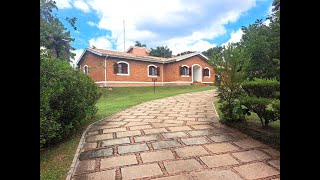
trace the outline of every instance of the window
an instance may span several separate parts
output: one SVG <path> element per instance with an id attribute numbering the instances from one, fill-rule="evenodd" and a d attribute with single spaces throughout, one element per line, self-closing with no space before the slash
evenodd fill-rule
<path id="1" fill-rule="evenodd" d="M 204 68 L 203 76 L 208 77 L 210 77 L 210 70 L 207 66 L 206 68 Z"/>
<path id="2" fill-rule="evenodd" d="M 84 74 L 86 74 L 87 76 L 88 72 L 88 66 L 86 64 L 84 67 Z"/>
<path id="3" fill-rule="evenodd" d="M 114 74 L 121 75 L 129 75 L 129 64 L 127 62 L 121 61 L 120 62 L 114 63 Z"/>
<path id="4" fill-rule="evenodd" d="M 191 76 L 191 68 L 187 67 L 189 66 L 184 65 L 180 67 L 180 74 L 181 76 L 185 76 L 189 77 L 190 74 Z"/>
<path id="5" fill-rule="evenodd" d="M 149 77 L 152 76 L 150 77 L 155 76 L 159 76 L 160 74 L 159 69 L 160 68 L 155 66 L 155 65 L 149 65 L 148 68 L 148 75 Z"/>

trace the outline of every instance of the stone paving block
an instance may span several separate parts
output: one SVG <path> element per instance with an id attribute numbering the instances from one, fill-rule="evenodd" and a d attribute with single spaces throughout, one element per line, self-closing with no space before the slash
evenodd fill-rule
<path id="1" fill-rule="evenodd" d="M 160 167 L 157 163 L 152 163 L 154 164 L 138 165 L 127 167 L 121 168 L 121 169 L 123 180 L 134 179 L 148 177 L 160 175 L 164 175 L 163 174 Z"/>
<path id="2" fill-rule="evenodd" d="M 107 125 L 103 126 L 95 125 L 91 127 L 90 130 L 90 131 L 94 131 L 104 129 L 108 129 L 117 128 L 121 126 L 122 125 Z"/>
<path id="3" fill-rule="evenodd" d="M 196 170 L 202 169 L 202 167 L 200 163 L 197 160 L 193 159 L 188 159 L 186 160 L 181 160 L 166 162 L 164 162 L 164 165 L 166 169 L 169 174 L 181 172 L 186 172 Z"/>
<path id="4" fill-rule="evenodd" d="M 186 125 L 196 125 L 205 124 L 209 124 L 209 122 L 197 121 L 187 121 Z"/>
<path id="5" fill-rule="evenodd" d="M 105 149 L 93 150 L 87 151 L 80 153 L 79 159 L 82 160 L 84 160 L 96 158 L 104 157 L 113 155 L 113 149 L 111 148 L 107 148 Z"/>
<path id="6" fill-rule="evenodd" d="M 146 116 L 138 116 L 138 118 L 143 119 L 154 119 L 156 117 L 154 116 L 148 116 L 144 115 Z"/>
<path id="7" fill-rule="evenodd" d="M 222 135 L 217 135 L 209 136 L 210 139 L 215 142 L 222 142 L 229 141 L 233 141 L 237 140 L 236 138 L 228 134 L 224 134 Z"/>
<path id="8" fill-rule="evenodd" d="M 242 180 L 242 178 L 238 175 L 230 170 L 209 170 L 211 171 L 207 171 L 197 172 L 193 174 L 200 180 Z"/>
<path id="9" fill-rule="evenodd" d="M 252 161 L 259 160 L 269 159 L 270 157 L 264 153 L 260 151 L 256 150 L 249 150 L 251 151 L 247 151 L 234 153 L 232 154 L 241 161 L 244 162 L 248 162 Z"/>
<path id="10" fill-rule="evenodd" d="M 213 120 L 209 118 L 198 118 L 198 121 L 201 121 L 212 122 Z"/>
<path id="11" fill-rule="evenodd" d="M 229 143 L 217 143 L 213 144 L 205 145 L 212 153 L 217 153 L 228 152 L 232 151 L 239 150 L 239 148 Z"/>
<path id="12" fill-rule="evenodd" d="M 274 149 L 270 148 L 266 149 L 260 149 L 263 151 L 269 154 L 274 157 L 279 157 L 280 156 L 280 152 Z"/>
<path id="13" fill-rule="evenodd" d="M 180 126 L 178 127 L 168 127 L 172 132 L 183 131 L 193 130 L 189 127 L 187 126 Z"/>
<path id="14" fill-rule="evenodd" d="M 267 162 L 272 165 L 274 167 L 275 167 L 280 170 L 280 160 L 279 159 L 275 160 L 271 160 Z"/>
<path id="15" fill-rule="evenodd" d="M 76 176 L 75 176 L 73 180 L 106 180 L 106 179 L 108 180 L 115 179 L 115 169 L 111 170 L 109 170 L 103 171 L 92 173 Z"/>
<path id="16" fill-rule="evenodd" d="M 102 141 L 102 146 L 109 146 L 113 145 L 120 144 L 130 143 L 130 139 L 127 137 L 123 138 L 120 138 L 108 140 Z"/>
<path id="17" fill-rule="evenodd" d="M 202 147 L 200 146 L 189 146 L 185 147 L 174 149 L 180 158 L 181 157 L 198 156 L 201 155 L 210 154 Z"/>
<path id="18" fill-rule="evenodd" d="M 166 120 L 162 123 L 166 123 L 177 124 L 182 124 L 185 122 L 181 120 Z"/>
<path id="19" fill-rule="evenodd" d="M 103 132 L 104 134 L 107 133 L 119 132 L 126 131 L 126 128 L 114 128 L 110 129 L 103 129 Z"/>
<path id="20" fill-rule="evenodd" d="M 95 168 L 95 160 L 85 160 L 83 161 L 79 161 L 78 165 L 77 165 L 75 170 L 75 174 L 83 173 L 89 171 L 93 171 Z"/>
<path id="21" fill-rule="evenodd" d="M 132 126 L 128 128 L 131 130 L 140 130 L 149 129 L 153 128 L 149 125 L 144 125 L 140 126 Z"/>
<path id="22" fill-rule="evenodd" d="M 152 123 L 154 122 L 158 123 L 164 120 L 161 119 L 144 119 L 142 122 L 150 123 L 148 122 Z"/>
<path id="23" fill-rule="evenodd" d="M 193 180 L 192 176 L 188 174 L 184 174 L 182 175 L 178 175 L 165 177 L 153 179 L 156 180 Z"/>
<path id="24" fill-rule="evenodd" d="M 161 134 L 165 137 L 163 138 L 171 138 L 184 137 L 188 137 L 188 135 L 183 132 L 174 132 L 170 133 L 163 133 Z"/>
<path id="25" fill-rule="evenodd" d="M 121 154 L 135 152 L 148 151 L 149 149 L 147 145 L 145 144 L 136 144 L 132 145 L 120 146 L 118 148 L 118 153 Z"/>
<path id="26" fill-rule="evenodd" d="M 157 119 L 166 120 L 173 119 L 173 117 L 163 116 L 159 116 L 155 118 Z"/>
<path id="27" fill-rule="evenodd" d="M 265 164 L 266 163 L 259 162 L 258 163 L 254 163 L 250 164 L 242 165 L 238 167 L 234 167 L 234 171 L 235 170 L 241 174 L 245 179 L 254 179 L 263 178 L 271 176 L 280 174 L 280 172 Z"/>
<path id="28" fill-rule="evenodd" d="M 123 125 L 127 123 L 125 122 L 111 121 L 112 122 L 107 122 L 106 126 L 107 125 Z"/>
<path id="29" fill-rule="evenodd" d="M 196 118 L 194 117 L 178 117 L 177 120 L 184 121 L 196 121 Z"/>
<path id="30" fill-rule="evenodd" d="M 173 140 L 171 141 L 163 141 L 152 143 L 153 148 L 156 149 L 160 149 L 167 148 L 178 147 L 182 145 L 177 142 L 178 141 Z"/>
<path id="31" fill-rule="evenodd" d="M 139 113 L 134 113 L 131 115 L 136 116 L 144 116 L 150 114 L 147 112 L 142 112 L 144 113 L 141 112 Z"/>
<path id="32" fill-rule="evenodd" d="M 205 125 L 191 125 L 191 127 L 198 130 L 207 129 L 211 129 L 215 128 L 213 127 L 212 126 L 208 124 L 203 124 Z"/>
<path id="33" fill-rule="evenodd" d="M 170 123 L 172 124 L 166 123 L 152 123 L 153 126 L 157 128 L 166 127 L 173 127 L 180 126 L 183 124 Z"/>
<path id="34" fill-rule="evenodd" d="M 191 131 L 188 131 L 188 133 L 192 136 L 203 136 L 213 134 L 213 132 L 209 130 L 195 130 Z"/>
<path id="35" fill-rule="evenodd" d="M 169 132 L 164 128 L 152 128 L 154 129 L 149 129 L 143 130 L 145 134 L 153 134 L 158 133 Z"/>
<path id="36" fill-rule="evenodd" d="M 107 158 L 101 159 L 100 164 L 100 169 L 104 169 L 114 167 L 123 166 L 127 165 L 138 164 L 138 162 L 135 155 L 128 155 L 126 156 L 119 156 Z"/>
<path id="37" fill-rule="evenodd" d="M 222 154 L 220 155 L 207 156 L 201 157 L 200 158 L 209 168 L 214 167 L 226 166 L 230 165 L 239 164 L 239 162 L 228 154 Z"/>
<path id="38" fill-rule="evenodd" d="M 86 138 L 86 142 L 93 142 L 101 140 L 113 139 L 113 135 L 110 133 L 108 134 L 103 134 L 91 136 L 89 136 Z"/>
<path id="39" fill-rule="evenodd" d="M 246 149 L 247 148 L 254 148 L 264 146 L 263 144 L 255 140 L 251 139 L 246 139 L 242 140 L 235 142 L 234 143 L 242 148 Z"/>
<path id="40" fill-rule="evenodd" d="M 135 119 L 125 119 L 122 121 L 127 122 L 140 122 L 144 119 L 137 118 Z"/>
<path id="41" fill-rule="evenodd" d="M 129 119 L 133 119 L 137 118 L 137 116 L 127 115 L 123 115 L 118 118 Z"/>
<path id="42" fill-rule="evenodd" d="M 153 141 L 157 140 L 161 140 L 159 136 L 157 135 L 148 135 L 144 136 L 138 136 L 134 137 L 134 141 L 137 142 Z"/>
<path id="43" fill-rule="evenodd" d="M 129 123 L 125 125 L 125 127 L 134 126 L 148 125 L 148 122 L 129 122 Z"/>
<path id="44" fill-rule="evenodd" d="M 132 136 L 137 135 L 141 135 L 141 132 L 138 130 L 134 131 L 132 131 L 118 132 L 116 133 L 117 137 L 117 138 L 124 137 Z"/>
<path id="45" fill-rule="evenodd" d="M 185 115 L 180 114 L 176 114 L 178 112 L 175 112 L 175 114 L 170 114 L 169 113 L 168 117 L 185 117 Z"/>
<path id="46" fill-rule="evenodd" d="M 210 142 L 204 137 L 195 137 L 193 138 L 182 138 L 181 140 L 187 145 L 192 145 L 205 144 Z"/>
<path id="47" fill-rule="evenodd" d="M 89 131 L 89 133 L 88 131 L 86 135 L 88 136 L 97 135 L 98 133 L 98 131 Z"/>
<path id="48" fill-rule="evenodd" d="M 171 159 L 175 159 L 175 158 L 173 154 L 170 150 L 161 150 L 163 151 L 146 152 L 141 153 L 140 155 L 142 159 L 143 162 L 145 163 L 150 162 L 161 161 Z"/>
<path id="49" fill-rule="evenodd" d="M 83 144 L 82 151 L 88 151 L 86 150 L 97 148 L 97 143 L 88 143 L 86 142 Z"/>

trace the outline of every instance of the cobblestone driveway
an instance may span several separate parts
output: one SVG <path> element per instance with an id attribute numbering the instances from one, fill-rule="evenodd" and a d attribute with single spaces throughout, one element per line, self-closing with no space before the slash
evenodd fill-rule
<path id="1" fill-rule="evenodd" d="M 224 126 L 218 122 L 218 118 L 212 104 L 215 91 L 211 90 L 200 92 L 184 94 L 143 103 L 116 114 L 111 117 L 92 125 L 83 136 L 67 178 L 76 180 L 89 179 L 99 180 L 104 179 L 147 179 L 170 180 L 197 179 L 202 180 L 211 179 L 256 179 L 260 178 L 273 179 L 280 179 L 280 153 L 273 149 L 235 130 Z"/>

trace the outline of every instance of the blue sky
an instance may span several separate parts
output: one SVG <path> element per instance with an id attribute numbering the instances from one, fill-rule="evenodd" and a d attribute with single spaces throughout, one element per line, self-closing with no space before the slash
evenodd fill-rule
<path id="1" fill-rule="evenodd" d="M 271 12 L 271 8 L 272 0 L 134 0 L 65 0 L 56 0 L 59 11 L 54 11 L 60 19 L 71 32 L 71 36 L 76 40 L 70 44 L 77 49 L 73 52 L 77 53 L 76 60 L 86 47 L 96 46 L 98 48 L 122 51 L 133 45 L 136 40 L 146 44 L 148 48 L 153 48 L 166 45 L 176 54 L 185 51 L 203 51 L 215 46 L 225 45 L 229 42 L 236 42 L 240 40 L 242 35 L 241 27 L 254 23 L 256 19 L 265 19 Z M 66 17 L 77 17 L 76 27 L 78 31 L 74 31 L 64 19 Z M 125 48 L 124 44 L 123 21 L 125 21 Z"/>

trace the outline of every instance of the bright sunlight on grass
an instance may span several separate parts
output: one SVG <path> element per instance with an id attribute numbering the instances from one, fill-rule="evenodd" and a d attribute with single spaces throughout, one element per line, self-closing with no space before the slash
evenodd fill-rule
<path id="1" fill-rule="evenodd" d="M 117 87 L 110 91 L 107 89 L 100 89 L 102 95 L 97 104 L 98 109 L 99 109 L 95 117 L 88 122 L 71 137 L 65 140 L 61 143 L 41 152 L 40 157 L 40 179 L 52 180 L 65 179 L 68 171 L 70 167 L 75 152 L 82 134 L 85 128 L 90 124 L 96 121 L 132 106 L 139 104 L 146 101 L 167 97 L 185 93 L 216 89 L 214 86 L 161 86 L 156 88 L 156 93 L 153 92 L 153 87 Z"/>

